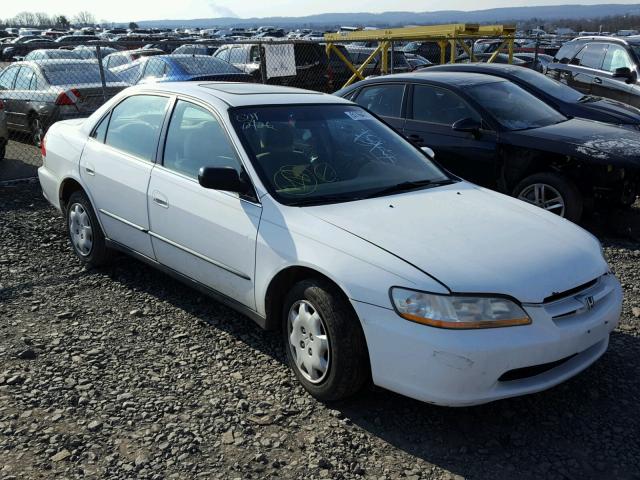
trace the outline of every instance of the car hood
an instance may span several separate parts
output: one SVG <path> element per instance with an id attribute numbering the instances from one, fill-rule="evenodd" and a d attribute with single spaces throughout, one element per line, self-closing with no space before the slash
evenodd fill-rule
<path id="1" fill-rule="evenodd" d="M 505 132 L 501 133 L 501 139 L 503 143 L 561 154 L 595 163 L 610 164 L 622 167 L 640 167 L 640 133 L 626 128 L 600 122 L 578 119 L 571 119 L 554 125 L 526 130 Z"/>
<path id="2" fill-rule="evenodd" d="M 464 182 L 451 185 L 367 200 L 304 208 L 307 213 L 373 244 L 406 262 L 442 283 L 452 292 L 500 294 L 509 295 L 522 302 L 539 303 L 548 297 L 582 285 L 606 273 L 608 268 L 602 256 L 599 243 L 593 236 L 577 226 L 561 218 L 520 201 Z"/>
<path id="3" fill-rule="evenodd" d="M 590 97 L 590 101 L 580 102 L 580 106 L 585 109 L 594 112 L 595 115 L 604 114 L 608 117 L 608 122 L 612 123 L 636 125 L 640 124 L 640 109 L 618 101 L 601 97 Z"/>

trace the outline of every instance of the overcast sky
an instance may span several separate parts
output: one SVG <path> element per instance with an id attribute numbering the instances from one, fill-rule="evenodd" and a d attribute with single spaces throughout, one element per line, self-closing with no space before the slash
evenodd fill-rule
<path id="1" fill-rule="evenodd" d="M 429 0 L 397 0 L 393 1 L 373 0 L 358 1 L 348 0 L 168 0 L 160 1 L 132 0 L 2 0 L 3 5 L 0 9 L 0 17 L 7 18 L 21 11 L 44 12 L 50 14 L 63 14 L 71 17 L 79 10 L 86 10 L 92 12 L 98 21 L 104 20 L 123 22 L 143 20 L 208 18 L 224 16 L 253 17 L 278 16 L 300 16 L 319 13 L 342 12 L 358 12 L 411 11 L 468 10 L 485 9 L 497 7 L 520 6 L 575 4 L 638 3 L 638 0 L 615 0 L 611 2 L 603 0 L 489 0 L 482 2 L 474 0 L 449 0 L 445 2 Z"/>

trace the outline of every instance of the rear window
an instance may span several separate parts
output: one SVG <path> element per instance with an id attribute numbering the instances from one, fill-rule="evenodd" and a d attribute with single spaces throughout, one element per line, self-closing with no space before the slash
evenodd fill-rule
<path id="1" fill-rule="evenodd" d="M 185 72 L 191 75 L 219 73 L 242 73 L 242 71 L 230 64 L 217 58 L 202 56 L 193 57 L 175 58 L 174 59 L 182 68 Z"/>
<path id="2" fill-rule="evenodd" d="M 101 83 L 100 71 L 97 63 L 82 62 L 84 63 L 66 63 L 42 65 L 42 69 L 47 80 L 52 85 L 61 85 L 78 84 Z M 118 78 L 111 72 L 105 69 L 104 72 L 106 82 L 119 82 Z"/>

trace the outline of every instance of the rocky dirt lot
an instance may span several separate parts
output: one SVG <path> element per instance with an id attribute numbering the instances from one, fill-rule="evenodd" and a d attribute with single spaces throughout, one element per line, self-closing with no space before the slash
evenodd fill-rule
<path id="1" fill-rule="evenodd" d="M 0 187 L 0 478 L 145 478 L 149 479 L 248 478 L 422 479 L 473 478 L 565 479 L 640 478 L 640 240 L 632 240 L 640 225 L 640 207 L 620 217 L 603 219 L 592 226 L 603 241 L 610 264 L 625 286 L 625 304 L 621 326 L 612 336 L 609 352 L 595 365 L 567 383 L 543 393 L 472 408 L 450 409 L 431 406 L 371 387 L 357 399 L 329 406 L 315 401 L 299 387 L 285 364 L 279 334 L 262 332 L 252 322 L 138 262 L 122 256 L 111 268 L 85 271 L 74 258 L 63 231 L 63 220 L 44 200 L 37 184 Z"/>

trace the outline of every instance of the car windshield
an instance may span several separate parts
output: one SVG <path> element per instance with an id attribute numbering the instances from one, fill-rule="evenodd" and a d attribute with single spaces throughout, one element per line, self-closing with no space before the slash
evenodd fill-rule
<path id="1" fill-rule="evenodd" d="M 50 85 L 86 84 L 95 83 L 101 83 L 100 71 L 97 63 L 91 63 L 88 61 L 82 61 L 82 63 L 78 62 L 74 63 L 68 63 L 64 62 L 60 63 L 41 65 L 45 75 Z M 119 80 L 115 75 L 105 68 L 104 73 L 106 82 L 118 82 Z"/>
<path id="2" fill-rule="evenodd" d="M 191 75 L 208 74 L 213 74 L 242 73 L 242 71 L 230 64 L 226 62 L 216 58 L 205 56 L 188 56 L 184 57 L 175 57 L 174 59 L 182 68 L 185 72 Z"/>
<path id="3" fill-rule="evenodd" d="M 515 76 L 552 97 L 557 98 L 563 101 L 573 103 L 580 101 L 584 95 L 576 90 L 545 75 L 529 69 L 521 68 L 519 69 L 514 69 L 511 73 Z"/>
<path id="4" fill-rule="evenodd" d="M 230 111 L 232 122 L 264 183 L 277 200 L 289 205 L 313 204 L 353 200 L 392 192 L 394 186 L 420 187 L 453 181 L 423 154 L 391 129 L 359 106 L 341 105 L 272 106 L 237 108 Z"/>
<path id="5" fill-rule="evenodd" d="M 543 127 L 567 120 L 564 116 L 537 98 L 516 85 L 507 81 L 499 81 L 472 86 L 466 89 L 466 93 L 479 103 L 482 107 L 486 109 L 503 128 L 514 131 Z"/>

